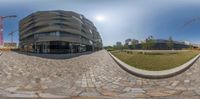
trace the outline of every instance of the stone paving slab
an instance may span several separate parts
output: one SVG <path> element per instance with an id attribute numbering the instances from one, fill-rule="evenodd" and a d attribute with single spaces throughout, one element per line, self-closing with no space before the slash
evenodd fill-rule
<path id="1" fill-rule="evenodd" d="M 197 60 L 189 69 L 182 73 L 176 76 L 170 78 L 160 79 L 150 79 L 140 78 L 130 74 L 125 71 L 118 66 L 105 50 L 100 51 L 75 57 L 67 59 L 51 59 L 34 56 L 26 55 L 14 52 L 4 52 L 0 57 L 0 80 L 1 78 L 0 86 L 0 99 L 4 99 L 2 97 L 7 97 L 6 99 L 14 97 L 20 97 L 17 99 L 22 99 L 27 96 L 38 99 L 38 97 L 42 98 L 50 98 L 85 99 L 129 99 L 136 98 L 141 99 L 145 98 L 172 99 L 183 99 L 189 97 L 192 99 L 199 99 L 200 93 L 200 59 Z"/>

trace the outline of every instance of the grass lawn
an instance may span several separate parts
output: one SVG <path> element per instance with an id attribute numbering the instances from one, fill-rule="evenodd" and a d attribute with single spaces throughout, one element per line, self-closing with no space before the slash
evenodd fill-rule
<path id="1" fill-rule="evenodd" d="M 199 51 L 181 51 L 176 53 L 172 53 L 154 54 L 143 54 L 139 52 L 128 53 L 126 52 L 111 52 L 112 54 L 124 62 L 128 64 L 137 68 L 148 70 L 154 71 L 170 69 L 181 65 L 185 63 L 191 59 L 199 53 Z"/>

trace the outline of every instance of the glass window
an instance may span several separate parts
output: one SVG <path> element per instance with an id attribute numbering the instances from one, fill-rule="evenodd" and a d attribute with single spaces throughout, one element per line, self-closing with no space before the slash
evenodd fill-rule
<path id="1" fill-rule="evenodd" d="M 94 43 L 90 40 L 89 43 L 92 44 Z"/>
<path id="2" fill-rule="evenodd" d="M 60 32 L 57 31 L 56 34 L 56 36 L 60 36 Z"/>
<path id="3" fill-rule="evenodd" d="M 92 35 L 92 30 L 90 29 L 89 30 L 89 31 Z"/>

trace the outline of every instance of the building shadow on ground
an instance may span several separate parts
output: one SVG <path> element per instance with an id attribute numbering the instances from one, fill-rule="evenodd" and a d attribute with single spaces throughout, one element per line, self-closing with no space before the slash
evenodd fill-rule
<path id="1" fill-rule="evenodd" d="M 13 50 L 12 51 L 17 53 L 20 54 L 31 56 L 40 57 L 40 58 L 55 59 L 67 59 L 77 57 L 83 55 L 87 55 L 93 53 L 92 51 L 88 52 L 76 53 L 62 54 L 51 54 L 37 53 L 25 52 Z"/>

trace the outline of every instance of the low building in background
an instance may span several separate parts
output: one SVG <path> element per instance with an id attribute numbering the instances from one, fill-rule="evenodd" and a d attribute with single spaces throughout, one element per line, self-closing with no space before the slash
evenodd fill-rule
<path id="1" fill-rule="evenodd" d="M 195 48 L 200 48 L 200 44 L 190 44 Z"/>
<path id="2" fill-rule="evenodd" d="M 138 44 L 139 44 L 139 40 L 133 39 L 132 38 L 131 43 Z"/>
<path id="3" fill-rule="evenodd" d="M 122 46 L 122 43 L 120 42 L 116 42 L 116 46 Z"/>
<path id="4" fill-rule="evenodd" d="M 161 39 L 157 39 L 156 38 L 155 43 L 153 47 L 153 49 L 160 50 L 164 50 L 173 49 L 178 50 L 182 49 L 189 48 L 189 45 L 185 44 L 185 42 L 177 41 L 172 41 L 172 48 L 169 47 L 168 44 L 170 41 L 169 40 Z"/>
<path id="5" fill-rule="evenodd" d="M 8 42 L 4 42 L 4 48 L 17 48 L 17 43 L 16 43 L 12 42 L 14 43 Z"/>
<path id="6" fill-rule="evenodd" d="M 24 51 L 40 53 L 75 53 L 89 51 L 94 51 L 102 49 L 102 40 L 100 35 L 93 23 L 82 15 L 71 11 L 55 10 L 57 11 L 40 11 L 33 13 L 26 17 L 21 20 L 20 19 L 19 28 L 19 46 L 20 50 Z"/>
<path id="7" fill-rule="evenodd" d="M 130 39 L 126 39 L 125 41 L 125 45 L 129 45 L 131 43 L 132 39 L 128 38 Z"/>
<path id="8" fill-rule="evenodd" d="M 169 47 L 169 43 L 170 41 L 169 40 L 161 39 L 155 39 L 153 43 L 153 46 L 150 48 L 153 50 L 167 50 L 171 49 L 178 50 L 188 48 L 192 46 L 195 47 L 197 47 L 197 45 L 193 45 L 189 42 L 188 42 L 172 41 L 171 48 Z M 127 46 L 127 45 L 129 46 L 126 48 L 130 49 L 135 49 L 140 50 L 145 48 L 142 46 L 147 46 L 147 43 L 146 45 L 144 44 L 148 42 L 144 41 L 139 41 L 134 39 L 130 40 L 131 39 L 127 39 L 126 41 L 125 39 L 125 45 L 123 46 Z M 134 45 L 130 45 L 132 44 L 130 42 L 134 43 Z"/>

